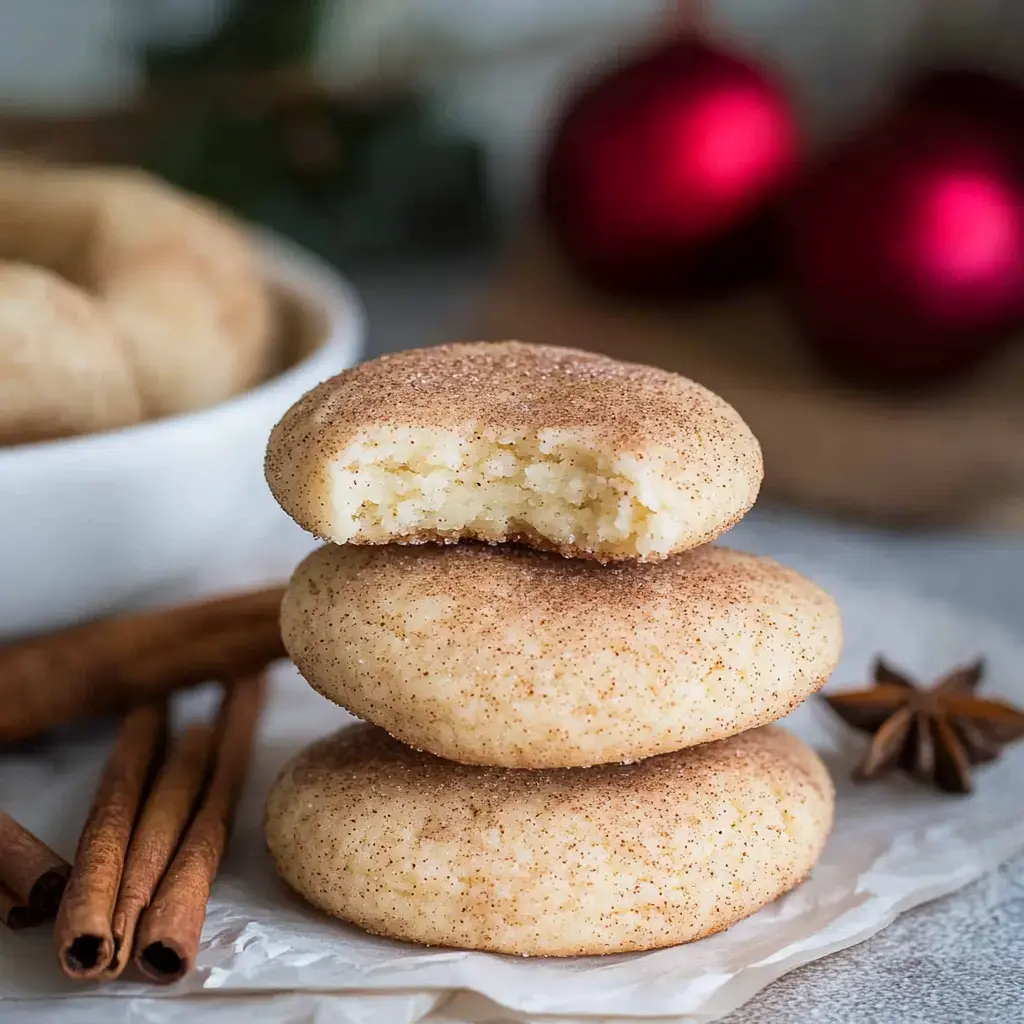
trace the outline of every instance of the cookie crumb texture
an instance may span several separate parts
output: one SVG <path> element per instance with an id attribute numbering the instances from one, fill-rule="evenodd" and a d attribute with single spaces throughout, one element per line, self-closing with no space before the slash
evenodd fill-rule
<path id="1" fill-rule="evenodd" d="M 388 355 L 350 370 L 316 388 L 292 408 L 273 433 L 267 457 L 268 482 L 283 507 L 304 527 L 334 543 L 384 544 L 473 539 L 491 542 L 520 541 L 566 554 L 607 560 L 654 560 L 712 539 L 740 519 L 756 498 L 762 475 L 760 447 L 738 414 L 716 395 L 678 375 L 581 351 L 511 342 L 455 344 Z"/>
<path id="2" fill-rule="evenodd" d="M 832 824 L 833 790 L 827 771 L 816 755 L 793 736 L 769 726 L 720 742 L 634 764 L 531 772 L 457 765 L 407 748 L 372 726 L 357 724 L 313 745 L 287 765 L 270 792 L 263 826 L 270 853 L 284 880 L 316 907 L 379 935 L 418 943 L 527 955 L 567 956 L 637 951 L 683 943 L 722 930 L 782 895 L 806 877 L 817 860 Z"/>
<path id="3" fill-rule="evenodd" d="M 463 543 L 457 546 L 361 547 L 326 545 L 309 555 L 294 572 L 282 605 L 282 635 L 287 650 L 307 681 L 325 696 L 412 746 L 460 762 L 521 768 L 571 767 L 638 759 L 722 738 L 781 718 L 823 685 L 838 661 L 842 637 L 839 613 L 831 597 L 807 579 L 769 559 L 710 545 L 657 562 L 602 565 L 590 559 L 569 559 L 525 548 Z"/>

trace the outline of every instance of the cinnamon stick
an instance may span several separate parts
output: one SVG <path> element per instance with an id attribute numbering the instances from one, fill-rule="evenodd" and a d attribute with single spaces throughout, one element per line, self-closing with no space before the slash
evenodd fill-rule
<path id="1" fill-rule="evenodd" d="M 209 785 L 185 837 L 152 902 L 143 915 L 139 925 L 135 961 L 142 973 L 154 982 L 171 983 L 186 975 L 194 965 L 212 883 L 219 869 L 248 762 L 261 707 L 265 683 L 263 675 L 235 682 L 227 690 L 218 715 L 215 762 Z"/>
<path id="2" fill-rule="evenodd" d="M 46 919 L 56 913 L 70 873 L 70 865 L 61 857 L 4 811 L 0 810 L 0 916 L 9 927 L 23 927 Z"/>
<path id="3" fill-rule="evenodd" d="M 167 608 L 113 617 L 0 647 L 0 743 L 25 739 L 79 718 L 115 711 L 165 697 L 170 691 L 219 678 L 235 678 L 260 669 L 285 654 L 278 623 L 283 587 L 268 588 Z"/>
<path id="4" fill-rule="evenodd" d="M 119 976 L 131 957 L 137 925 L 141 914 L 149 904 L 176 850 L 205 782 L 215 734 L 212 724 L 192 725 L 177 739 L 155 779 L 131 838 L 112 921 L 114 952 L 111 963 L 102 975 L 105 979 Z"/>
<path id="5" fill-rule="evenodd" d="M 17 930 L 37 924 L 45 920 L 47 915 L 37 908 L 30 907 L 22 901 L 10 890 L 6 886 L 0 885 L 0 920 L 4 925 L 12 930 Z"/>
<path id="6" fill-rule="evenodd" d="M 162 746 L 166 724 L 165 705 L 150 704 L 133 709 L 125 716 L 104 770 L 78 844 L 75 860 L 55 924 L 55 938 L 60 966 L 68 977 L 78 980 L 96 978 L 107 969 L 114 955 L 111 921 L 131 832 L 152 770 Z"/>

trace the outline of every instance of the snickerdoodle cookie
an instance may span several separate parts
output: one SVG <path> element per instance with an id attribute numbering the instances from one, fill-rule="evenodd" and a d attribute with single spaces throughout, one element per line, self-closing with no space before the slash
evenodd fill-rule
<path id="1" fill-rule="evenodd" d="M 202 408 L 245 390 L 263 379 L 272 365 L 273 343 L 270 302 L 250 241 L 231 219 L 212 206 L 136 169 L 42 165 L 14 160 L 0 162 L 0 257 L 47 267 L 85 290 L 103 305 L 120 332 L 142 401 L 144 417 L 150 418 Z"/>
<path id="2" fill-rule="evenodd" d="M 270 792 L 263 826 L 271 856 L 285 881 L 318 908 L 381 935 L 419 943 L 529 955 L 569 956 L 643 950 L 686 942 L 726 928 L 791 889 L 808 875 L 820 854 L 833 821 L 833 789 L 825 767 L 811 750 L 788 733 L 770 726 L 719 742 L 626 765 L 528 772 L 457 765 L 405 747 L 369 725 L 355 725 L 311 746 L 288 763 Z"/>
<path id="3" fill-rule="evenodd" d="M 300 525 L 328 541 L 357 544 L 414 543 L 435 540 L 518 541 L 578 558 L 655 560 L 713 539 L 743 516 L 756 499 L 762 476 L 761 448 L 739 415 L 725 401 L 683 376 L 582 351 L 507 341 L 452 344 L 388 355 L 350 369 L 318 386 L 292 407 L 271 435 L 266 462 L 267 481 L 280 504 Z"/>
<path id="4" fill-rule="evenodd" d="M 47 270 L 25 264 L 0 262 L 0 445 L 19 444 L 105 430 L 137 422 L 142 416 L 140 397 L 119 333 L 105 308 L 80 289 Z"/>
<path id="5" fill-rule="evenodd" d="M 306 680 L 322 694 L 412 746 L 459 762 L 529 768 L 576 766 L 638 759 L 725 737 L 782 717 L 825 683 L 837 661 L 841 643 L 840 617 L 832 599 L 812 582 L 770 560 L 710 545 L 657 562 L 608 565 L 521 548 L 463 544 L 367 547 L 325 545 L 307 557 L 293 575 L 282 606 L 282 633 L 288 651 Z"/>

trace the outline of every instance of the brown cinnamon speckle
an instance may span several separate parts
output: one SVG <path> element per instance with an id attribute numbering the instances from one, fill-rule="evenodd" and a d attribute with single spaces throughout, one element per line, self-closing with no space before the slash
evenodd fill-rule
<path id="1" fill-rule="evenodd" d="M 371 726 L 348 727 L 300 754 L 284 770 L 270 793 L 264 828 L 271 854 L 284 879 L 317 907 L 380 934 L 407 941 L 522 954 L 563 956 L 641 950 L 685 942 L 722 929 L 781 895 L 804 878 L 817 859 L 831 825 L 833 798 L 829 775 L 814 753 L 782 730 L 769 728 L 632 765 L 530 772 L 456 765 L 406 748 Z"/>
<path id="2" fill-rule="evenodd" d="M 305 678 L 321 693 L 414 746 L 460 762 L 534 768 L 596 764 L 637 759 L 727 736 L 781 717 L 823 684 L 839 659 L 841 622 L 833 600 L 808 580 L 770 560 L 711 545 L 655 563 L 606 566 L 518 548 L 465 544 L 456 546 L 354 548 L 329 545 L 311 554 L 296 570 L 282 605 L 284 643 Z"/>

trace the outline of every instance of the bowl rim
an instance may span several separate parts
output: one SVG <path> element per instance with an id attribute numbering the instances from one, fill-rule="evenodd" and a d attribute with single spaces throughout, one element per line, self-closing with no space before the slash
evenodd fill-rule
<path id="1" fill-rule="evenodd" d="M 175 436 L 201 428 L 216 430 L 221 422 L 231 420 L 280 393 L 292 393 L 296 381 L 327 352 L 337 356 L 347 366 L 354 365 L 363 351 L 367 326 L 365 308 L 353 285 L 343 274 L 320 257 L 276 231 L 257 225 L 248 225 L 246 230 L 252 239 L 265 277 L 274 285 L 284 286 L 299 299 L 315 302 L 323 316 L 326 329 L 322 342 L 300 360 L 254 387 L 207 407 L 112 429 L 55 439 L 30 442 L 0 447 L 0 471 L 31 458 L 34 464 L 41 459 L 60 459 L 70 455 L 89 456 L 100 450 L 122 450 L 162 435 L 162 440 L 173 440 Z"/>

